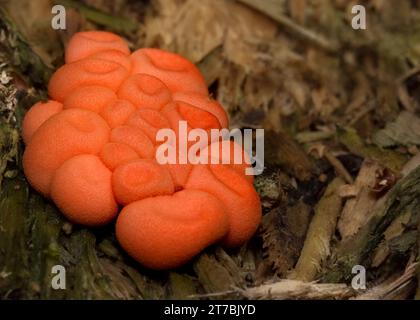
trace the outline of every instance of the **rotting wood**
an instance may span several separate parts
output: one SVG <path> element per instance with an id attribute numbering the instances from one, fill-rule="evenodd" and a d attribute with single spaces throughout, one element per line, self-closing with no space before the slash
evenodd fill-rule
<path id="1" fill-rule="evenodd" d="M 343 240 L 355 234 L 359 229 L 369 218 L 373 207 L 377 200 L 377 196 L 371 190 L 376 180 L 376 173 L 381 167 L 377 162 L 367 159 L 366 159 L 363 164 L 353 186 L 355 187 L 357 193 L 355 197 L 347 200 L 339 219 L 338 224 L 338 229 Z"/>
<path id="2" fill-rule="evenodd" d="M 371 217 L 359 231 L 355 235 L 340 243 L 335 253 L 335 258 L 330 261 L 329 268 L 323 278 L 324 281 L 339 282 L 353 277 L 351 271 L 354 266 L 360 264 L 368 266 L 374 250 L 381 240 L 383 236 L 383 232 L 387 229 L 394 219 L 404 212 L 416 213 L 420 204 L 420 166 L 399 181 L 388 193 L 384 198 L 376 204 L 374 211 Z"/>
<path id="3" fill-rule="evenodd" d="M 322 283 L 306 282 L 295 280 L 285 279 L 271 284 L 267 284 L 257 287 L 251 288 L 241 291 L 242 295 L 249 299 L 275 299 L 279 300 L 288 299 L 346 299 L 354 295 L 353 289 L 345 284 L 334 284 Z"/>
<path id="4" fill-rule="evenodd" d="M 301 280 L 307 282 L 315 280 L 318 273 L 320 271 L 321 265 L 330 254 L 330 242 L 335 230 L 338 217 L 342 208 L 342 200 L 338 193 L 338 188 L 345 184 L 341 178 L 337 177 L 328 186 L 322 198 L 316 206 L 314 215 L 309 227 L 301 254 L 295 268 L 288 277 L 291 279 Z"/>

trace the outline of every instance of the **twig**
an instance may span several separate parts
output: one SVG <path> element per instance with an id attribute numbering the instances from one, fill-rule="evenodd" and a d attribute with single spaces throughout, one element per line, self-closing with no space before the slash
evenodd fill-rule
<path id="1" fill-rule="evenodd" d="M 324 156 L 336 170 L 337 174 L 344 178 L 347 183 L 352 184 L 354 183 L 354 181 L 352 177 L 347 170 L 343 165 L 331 152 L 327 151 L 324 154 Z"/>
<path id="2" fill-rule="evenodd" d="M 372 209 L 375 204 L 377 199 L 377 195 L 373 195 L 370 188 L 375 184 L 377 171 L 383 168 L 380 164 L 373 160 L 367 159 L 362 164 L 355 182 L 352 186 L 356 189 L 357 194 L 354 198 L 347 200 L 338 222 L 338 229 L 343 240 L 355 234 L 366 222 L 372 213 Z"/>
<path id="3" fill-rule="evenodd" d="M 326 140 L 332 138 L 335 134 L 335 130 L 330 130 L 332 131 L 307 131 L 296 134 L 295 139 L 300 143 L 306 143 L 313 142 L 321 140 Z"/>
<path id="4" fill-rule="evenodd" d="M 367 107 L 362 109 L 353 116 L 348 125 L 350 126 L 354 126 L 358 121 L 366 115 L 370 113 L 371 111 L 375 110 L 376 106 L 372 103 Z"/>
<path id="5" fill-rule="evenodd" d="M 414 278 L 416 274 L 417 263 L 411 263 L 406 269 L 402 275 L 395 280 L 390 283 L 381 284 L 354 298 L 356 300 L 371 300 L 390 299 L 395 294 L 399 291 L 405 288 Z"/>
<path id="6" fill-rule="evenodd" d="M 248 299 L 275 299 L 279 300 L 290 299 L 345 299 L 354 295 L 354 291 L 345 284 L 333 284 L 325 283 L 305 282 L 297 280 L 291 280 L 285 279 L 271 284 L 267 284 L 257 287 L 247 289 L 242 291 L 241 294 Z"/>
<path id="7" fill-rule="evenodd" d="M 189 299 L 202 298 L 212 298 L 216 297 L 220 298 L 226 296 L 239 293 L 241 289 L 238 289 L 237 287 L 237 289 L 211 293 L 202 294 L 198 294 L 190 295 L 188 297 Z"/>
<path id="8" fill-rule="evenodd" d="M 330 240 L 335 231 L 337 220 L 342 208 L 342 200 L 337 192 L 338 188 L 344 184 L 344 182 L 340 177 L 336 177 L 328 186 L 322 199 L 320 200 L 315 209 L 315 213 L 308 230 L 304 245 L 300 256 L 295 268 L 289 277 L 292 279 L 297 279 L 305 281 L 311 281 L 315 279 L 321 264 L 329 255 L 330 251 Z"/>
<path id="9" fill-rule="evenodd" d="M 271 18 L 294 35 L 319 47 L 326 51 L 334 53 L 338 51 L 339 45 L 335 42 L 323 36 L 305 28 L 302 26 L 297 24 L 291 19 L 286 16 L 279 10 L 273 10 L 273 5 L 267 5 L 267 1 L 245 0 L 236 0 L 266 15 Z"/>
<path id="10" fill-rule="evenodd" d="M 260 299 L 258 300 L 270 299 L 281 300 L 300 299 L 304 300 L 313 299 L 347 299 L 355 295 L 355 291 L 345 284 L 315 283 L 317 282 L 305 282 L 298 280 L 283 279 L 276 282 L 245 289 L 235 288 L 231 290 L 205 294 L 191 295 L 187 298 L 220 298 L 232 295 L 238 295 L 251 300 Z"/>

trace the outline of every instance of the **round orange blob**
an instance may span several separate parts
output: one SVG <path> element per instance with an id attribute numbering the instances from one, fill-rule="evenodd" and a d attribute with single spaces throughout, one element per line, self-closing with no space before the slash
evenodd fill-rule
<path id="1" fill-rule="evenodd" d="M 223 140 L 221 141 L 216 141 L 211 144 L 207 147 L 201 150 L 208 164 L 214 164 L 228 166 L 237 172 L 241 174 L 252 184 L 255 176 L 248 174 L 246 169 L 251 168 L 251 163 L 249 155 L 245 152 L 241 146 L 235 142 L 230 140 Z M 201 156 L 197 153 L 197 157 Z"/>
<path id="2" fill-rule="evenodd" d="M 129 146 L 143 159 L 153 159 L 155 155 L 155 148 L 153 143 L 143 131 L 138 128 L 131 126 L 124 125 L 114 128 L 111 132 L 110 141 L 125 144 Z"/>
<path id="3" fill-rule="evenodd" d="M 130 53 L 128 46 L 125 40 L 118 36 L 112 33 L 103 31 L 87 31 L 76 33 L 70 40 L 65 51 L 65 62 L 68 63 L 83 59 L 99 52 L 113 50 L 115 50 L 127 55 Z"/>
<path id="4" fill-rule="evenodd" d="M 184 190 L 169 196 L 161 196 L 149 198 L 134 202 L 124 208 L 117 219 L 116 228 L 116 236 L 122 247 L 135 259 L 145 266 L 154 269 L 166 269 L 175 268 L 185 263 L 205 248 L 219 240 L 225 235 L 228 227 L 227 217 L 218 199 L 207 193 L 196 190 Z"/>
<path id="5" fill-rule="evenodd" d="M 109 222 L 116 216 L 118 209 L 113 193 L 111 185 L 111 170 L 107 169 L 97 156 L 85 154 L 73 157 L 66 161 L 55 173 L 51 185 L 51 197 L 57 206 L 69 220 L 75 223 L 91 226 L 96 226 L 105 224 Z"/>
<path id="6" fill-rule="evenodd" d="M 104 146 L 99 155 L 104 164 L 112 171 L 117 167 L 125 163 L 139 158 L 138 154 L 130 147 L 128 145 L 120 143 L 108 143 L 104 145 Z"/>
<path id="7" fill-rule="evenodd" d="M 110 129 L 104 120 L 94 112 L 81 109 L 67 109 L 53 116 L 49 119 L 35 132 L 25 150 L 23 157 L 23 168 L 26 176 L 31 185 L 38 191 L 47 196 L 50 194 L 50 183 L 55 171 L 67 160 L 77 155 L 84 154 L 95 154 L 99 153 L 103 145 L 108 141 L 109 137 Z"/>
<path id="8" fill-rule="evenodd" d="M 193 92 L 208 95 L 208 90 L 204 78 L 196 66 L 186 59 L 174 53 L 168 52 L 163 50 L 150 48 L 143 48 L 132 53 L 131 58 L 133 67 L 132 70 L 132 74 L 141 73 L 151 75 L 156 77 L 166 84 L 171 92 Z"/>
<path id="9" fill-rule="evenodd" d="M 206 111 L 184 102 L 177 102 L 177 108 L 179 113 L 184 120 L 188 122 L 189 125 L 193 128 L 201 128 L 205 130 L 213 129 L 217 129 L 221 128 L 220 124 L 218 120 L 215 116 L 210 113 Z"/>
<path id="10" fill-rule="evenodd" d="M 131 72 L 132 67 L 130 58 L 127 54 L 120 51 L 114 50 L 109 50 L 105 51 L 102 51 L 89 56 L 89 58 L 106 60 L 109 61 L 118 63 L 128 71 Z"/>
<path id="11" fill-rule="evenodd" d="M 159 130 L 165 128 L 169 128 L 170 126 L 169 122 L 159 111 L 152 109 L 138 109 L 135 113 L 131 115 L 127 122 L 127 125 L 133 126 L 141 129 L 150 139 L 153 143 L 157 143 L 156 140 L 156 136 Z"/>
<path id="12" fill-rule="evenodd" d="M 207 95 L 205 95 L 194 93 L 176 92 L 173 96 L 174 101 L 175 101 L 184 103 L 180 105 L 186 105 L 193 106 L 209 113 L 216 117 L 218 121 L 221 128 L 227 128 L 229 125 L 227 115 L 223 108 L 216 100 L 212 99 Z M 201 127 L 205 129 L 207 127 L 203 127 L 207 124 L 204 123 Z M 200 127 L 200 123 L 198 122 L 196 127 Z M 185 116 L 187 119 L 188 117 L 186 114 Z"/>
<path id="13" fill-rule="evenodd" d="M 63 105 L 56 101 L 50 100 L 46 102 L 39 102 L 32 106 L 27 112 L 23 120 L 22 127 L 22 136 L 25 144 L 28 144 L 34 134 L 42 124 L 52 116 L 58 113 L 63 109 Z"/>
<path id="14" fill-rule="evenodd" d="M 97 113 L 101 112 L 104 107 L 111 102 L 116 101 L 117 97 L 115 93 L 110 89 L 106 87 L 91 85 L 93 86 L 85 86 L 77 88 L 66 97 L 63 103 L 64 109 L 73 108 L 77 108 L 86 109 Z"/>
<path id="15" fill-rule="evenodd" d="M 167 86 L 159 79 L 153 76 L 145 74 L 135 74 L 126 79 L 121 85 L 117 93 L 120 99 L 124 99 L 133 103 L 138 108 L 146 108 L 159 110 L 172 100 L 171 94 Z"/>
<path id="16" fill-rule="evenodd" d="M 130 117 L 136 110 L 134 105 L 128 101 L 124 100 L 118 100 L 120 99 L 112 101 L 104 106 L 100 114 L 107 122 L 111 128 L 115 128 L 122 125 L 126 123 Z"/>
<path id="17" fill-rule="evenodd" d="M 165 165 L 168 169 L 174 182 L 175 188 L 176 190 L 184 188 L 188 178 L 193 166 L 190 164 L 183 164 L 178 163 L 174 164 L 165 164 Z"/>
<path id="18" fill-rule="evenodd" d="M 135 201 L 150 197 L 161 195 L 168 195 L 174 193 L 174 185 L 170 174 L 166 168 L 157 164 L 154 160 L 136 160 L 117 167 L 113 173 L 112 182 L 115 196 L 118 202 L 125 205 Z"/>
<path id="19" fill-rule="evenodd" d="M 177 138 L 179 139 L 183 139 L 187 140 L 189 131 L 192 129 L 187 120 L 183 118 L 179 111 L 178 104 L 173 102 L 168 104 L 163 108 L 161 112 L 166 119 L 169 121 L 170 127 L 175 133 Z M 181 121 L 183 121 L 187 122 L 187 132 L 181 132 L 180 129 L 180 125 Z M 186 134 L 188 135 L 184 137 L 185 133 Z"/>
<path id="20" fill-rule="evenodd" d="M 49 83 L 48 90 L 49 95 L 55 100 L 62 102 L 70 94 L 75 90 L 80 87 L 93 85 L 106 87 L 116 92 L 121 84 L 128 75 L 128 71 L 118 63 L 99 59 L 88 58 L 64 65 L 57 70 L 52 76 Z"/>
<path id="21" fill-rule="evenodd" d="M 220 128 L 219 124 L 216 118 L 207 112 L 191 106 L 183 106 L 189 109 L 181 108 L 181 109 L 184 114 L 181 114 L 180 109 L 180 103 L 169 103 L 163 108 L 161 112 L 168 120 L 170 124 L 170 128 L 174 131 L 178 141 L 187 141 L 188 148 L 199 142 L 198 146 L 201 148 L 207 146 L 211 142 L 210 137 L 211 137 L 210 130 Z M 197 133 L 200 128 L 202 130 L 203 138 L 195 137 L 189 138 L 192 129 L 198 129 L 194 132 Z M 181 121 L 186 122 L 186 130 L 180 128 Z M 206 124 L 206 129 L 202 129 L 199 125 L 200 122 Z M 190 117 L 185 120 L 184 116 Z M 191 120 L 194 127 L 190 124 Z"/>
<path id="22" fill-rule="evenodd" d="M 229 167 L 221 165 L 198 165 L 194 166 L 186 184 L 186 189 L 195 189 L 207 192 L 215 196 L 223 205 L 229 218 L 229 230 L 227 234 L 223 239 L 222 244 L 228 247 L 237 247 L 242 245 L 251 238 L 257 229 L 261 219 L 261 204 L 257 193 L 250 182 L 241 174 Z"/>

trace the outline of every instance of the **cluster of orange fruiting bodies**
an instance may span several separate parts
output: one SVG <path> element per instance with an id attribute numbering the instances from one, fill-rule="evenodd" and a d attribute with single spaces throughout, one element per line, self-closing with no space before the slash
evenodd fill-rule
<path id="1" fill-rule="evenodd" d="M 249 239 L 257 229 L 261 216 L 260 200 L 252 184 L 252 177 L 244 174 L 246 165 L 222 164 L 158 164 L 155 159 L 157 130 L 170 127 L 176 131 L 180 120 L 188 121 L 188 128 L 219 129 L 229 127 L 225 110 L 215 101 L 209 98 L 208 89 L 200 72 L 192 63 L 178 55 L 158 49 L 140 49 L 130 54 L 127 43 L 115 34 L 97 31 L 75 33 L 66 49 L 65 64 L 56 71 L 50 80 L 48 90 L 51 101 L 36 103 L 27 113 L 23 122 L 23 138 L 26 144 L 23 160 L 25 175 L 32 186 L 45 196 L 50 198 L 71 222 L 90 226 L 103 225 L 113 220 L 117 215 L 116 234 L 121 246 L 133 257 L 145 266 L 156 269 L 166 269 L 182 265 L 206 247 L 218 242 L 228 247 L 239 246 Z"/>

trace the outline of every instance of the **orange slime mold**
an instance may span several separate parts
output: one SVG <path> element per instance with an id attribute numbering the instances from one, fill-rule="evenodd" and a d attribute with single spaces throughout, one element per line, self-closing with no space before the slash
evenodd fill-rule
<path id="1" fill-rule="evenodd" d="M 155 140 L 159 129 L 172 129 L 178 139 L 181 133 L 179 127 L 180 121 L 185 121 L 187 133 L 194 129 L 210 130 L 228 128 L 228 117 L 222 106 L 209 97 L 205 80 L 194 64 L 176 54 L 157 49 L 140 49 L 131 54 L 125 40 L 112 33 L 100 31 L 89 31 L 75 34 L 69 42 L 65 54 L 66 64 L 59 68 L 50 79 L 48 89 L 51 100 L 35 104 L 26 114 L 22 127 L 22 134 L 26 147 L 23 157 L 23 166 L 27 179 L 34 189 L 51 199 L 68 219 L 74 223 L 90 226 L 105 225 L 116 218 L 116 236 L 123 249 L 144 266 L 155 269 L 166 269 L 181 266 L 210 245 L 218 243 L 228 247 L 238 247 L 250 239 L 257 229 L 261 218 L 261 207 L 259 197 L 253 186 L 253 178 L 244 174 L 250 163 L 234 164 L 232 156 L 235 150 L 246 155 L 240 146 L 232 142 L 207 139 L 202 145 L 207 148 L 200 151 L 209 159 L 221 160 L 230 156 L 230 160 L 220 164 L 196 164 L 196 162 L 160 165 L 155 159 L 157 150 L 162 143 Z M 221 152 L 211 151 L 211 145 Z"/>

